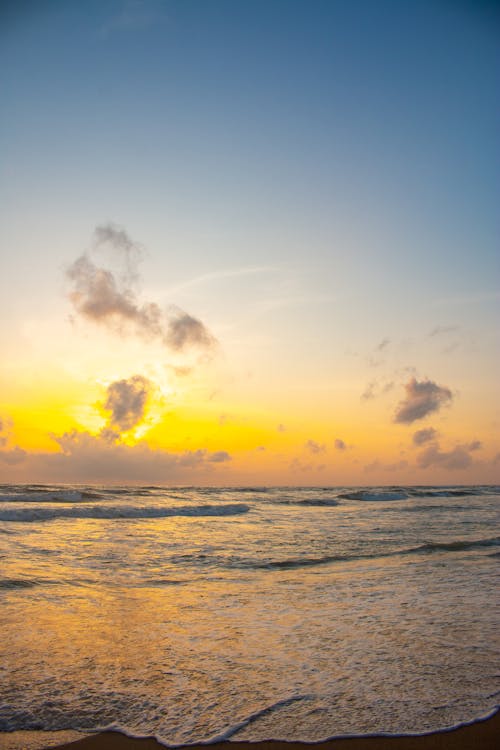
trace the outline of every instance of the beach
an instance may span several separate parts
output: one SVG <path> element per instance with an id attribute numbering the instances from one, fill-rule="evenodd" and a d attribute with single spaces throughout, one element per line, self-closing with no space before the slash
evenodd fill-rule
<path id="1" fill-rule="evenodd" d="M 309 750 L 387 750 L 454 750 L 496 750 L 500 737 L 500 711 L 489 718 L 450 730 L 422 735 L 390 736 L 371 736 L 340 738 L 313 744 L 294 742 L 267 741 L 257 742 L 224 742 L 210 745 L 211 750 Z M 161 750 L 164 746 L 151 738 L 142 739 L 132 738 L 118 732 L 104 732 L 99 734 L 86 736 L 78 740 L 56 745 L 52 744 L 36 745 L 40 747 L 64 750 Z M 27 750 L 34 745 L 27 743 L 27 733 L 15 732 L 10 735 L 6 734 L 0 735 L 0 750 Z M 207 745 L 191 745 L 189 750 L 206 750 Z"/>

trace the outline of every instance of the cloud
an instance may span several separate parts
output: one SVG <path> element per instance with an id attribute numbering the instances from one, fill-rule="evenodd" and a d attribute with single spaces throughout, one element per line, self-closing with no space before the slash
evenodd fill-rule
<path id="1" fill-rule="evenodd" d="M 85 431 L 74 430 L 52 437 L 62 450 L 55 453 L 28 453 L 19 448 L 6 452 L 0 452 L 0 459 L 11 465 L 10 476 L 25 481 L 35 481 L 81 483 L 95 482 L 182 483 L 192 484 L 210 480 L 217 468 L 230 460 L 230 454 L 224 451 L 212 452 L 202 449 L 173 453 L 159 449 L 152 449 L 144 441 L 131 446 L 104 435 L 92 435 Z"/>
<path id="2" fill-rule="evenodd" d="M 432 329 L 428 335 L 429 337 L 433 337 L 455 332 L 459 330 L 459 326 L 455 325 L 449 325 L 445 326 L 439 325 Z"/>
<path id="3" fill-rule="evenodd" d="M 375 350 L 379 352 L 384 350 L 390 343 L 390 339 L 386 337 L 376 346 Z"/>
<path id="4" fill-rule="evenodd" d="M 140 375 L 135 375 L 127 380 L 123 379 L 110 384 L 107 389 L 107 397 L 103 405 L 103 409 L 110 412 L 109 422 L 110 428 L 116 428 L 120 431 L 126 431 L 131 429 L 139 423 L 143 418 L 148 397 L 151 391 L 151 384 L 148 379 Z"/>
<path id="5" fill-rule="evenodd" d="M 277 427 L 277 431 L 282 433 L 286 431 L 287 429 L 284 424 L 280 423 Z"/>
<path id="6" fill-rule="evenodd" d="M 476 446 L 479 441 L 475 441 L 468 445 L 458 445 L 453 449 L 449 451 L 442 451 L 438 443 L 435 443 L 424 450 L 417 457 L 417 465 L 424 469 L 439 466 L 449 470 L 460 470 L 468 468 L 473 462 L 472 458 L 470 454 L 473 450 L 477 450 Z"/>
<path id="7" fill-rule="evenodd" d="M 380 470 L 389 472 L 396 471 L 404 469 L 408 467 L 408 462 L 404 459 L 396 462 L 390 463 L 384 463 L 379 460 L 380 459 L 376 459 L 363 467 L 363 471 L 367 473 Z"/>
<path id="8" fill-rule="evenodd" d="M 196 346 L 208 349 L 212 348 L 216 343 L 215 339 L 208 331 L 202 322 L 182 310 L 176 309 L 169 321 L 165 337 L 165 341 L 174 351 L 180 351 L 189 346 Z"/>
<path id="9" fill-rule="evenodd" d="M 406 398 L 401 401 L 397 408 L 394 418 L 394 422 L 404 424 L 410 424 L 417 420 L 421 419 L 431 413 L 436 412 L 444 405 L 448 403 L 452 400 L 452 391 L 446 387 L 438 385 L 431 380 L 417 381 L 414 377 L 405 385 L 406 393 Z"/>
<path id="10" fill-rule="evenodd" d="M 136 333 L 146 338 L 163 337 L 163 315 L 157 303 L 138 304 L 133 289 L 118 281 L 111 271 L 96 266 L 86 255 L 82 255 L 68 268 L 67 277 L 74 285 L 69 297 L 76 311 L 83 317 L 122 333 L 125 325 L 133 324 Z"/>
<path id="11" fill-rule="evenodd" d="M 334 443 L 335 449 L 340 451 L 344 451 L 348 448 L 347 447 L 346 443 L 341 439 L 337 438 Z"/>
<path id="12" fill-rule="evenodd" d="M 147 340 L 156 339 L 177 352 L 193 346 L 207 350 L 214 348 L 217 342 L 200 320 L 174 306 L 165 311 L 155 302 L 139 303 L 135 289 L 139 276 L 137 265 L 142 253 L 140 246 L 132 240 L 124 230 L 112 224 L 96 227 L 94 235 L 94 245 L 96 249 L 109 249 L 119 258 L 120 272 L 117 277 L 111 270 L 96 265 L 87 254 L 80 256 L 67 270 L 66 275 L 72 286 L 69 298 L 76 312 L 83 318 L 121 334 L 131 332 Z"/>
<path id="13" fill-rule="evenodd" d="M 418 446 L 422 445 L 427 442 L 429 442 L 437 437 L 437 432 L 434 428 L 430 427 L 416 431 L 413 436 L 413 443 Z"/>
<path id="14" fill-rule="evenodd" d="M 367 385 L 364 392 L 360 395 L 362 400 L 369 400 L 385 395 L 391 391 L 394 387 L 394 381 L 387 381 L 371 380 Z"/>
<path id="15" fill-rule="evenodd" d="M 372 381 L 366 385 L 365 391 L 361 394 L 361 399 L 364 400 L 370 400 L 374 398 L 375 398 L 376 388 L 376 381 Z"/>
<path id="16" fill-rule="evenodd" d="M 26 451 L 17 446 L 12 449 L 5 451 L 0 451 L 0 460 L 8 465 L 16 465 L 24 462 L 27 455 Z"/>
<path id="17" fill-rule="evenodd" d="M 209 455 L 207 460 L 212 463 L 221 463 L 232 460 L 230 454 L 226 451 L 218 451 Z"/>
<path id="18" fill-rule="evenodd" d="M 315 441 L 311 439 L 310 439 L 306 442 L 305 446 L 311 453 L 316 454 L 320 453 L 325 452 L 326 448 L 325 444 L 320 444 Z"/>
<path id="19" fill-rule="evenodd" d="M 384 363 L 384 356 L 388 347 L 391 343 L 391 340 L 389 338 L 385 337 L 372 349 L 371 353 L 367 355 L 367 361 L 370 367 L 378 367 Z"/>

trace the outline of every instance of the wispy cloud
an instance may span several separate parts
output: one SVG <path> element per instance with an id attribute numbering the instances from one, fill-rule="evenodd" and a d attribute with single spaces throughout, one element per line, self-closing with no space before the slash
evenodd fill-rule
<path id="1" fill-rule="evenodd" d="M 310 452 L 314 454 L 318 454 L 326 451 L 326 447 L 324 444 L 320 444 L 314 440 L 310 439 L 306 442 L 305 446 Z"/>
<path id="2" fill-rule="evenodd" d="M 366 401 L 374 399 L 387 394 L 393 390 L 394 386 L 394 381 L 386 381 L 374 379 L 369 382 L 361 395 L 361 400 Z"/>
<path id="3" fill-rule="evenodd" d="M 451 402 L 453 396 L 451 390 L 444 386 L 440 386 L 430 380 L 417 381 L 416 378 L 412 378 L 405 386 L 406 396 L 400 403 L 397 408 L 394 418 L 394 422 L 402 424 L 409 424 L 439 410 L 442 406 Z"/>
<path id="4" fill-rule="evenodd" d="M 334 442 L 335 449 L 339 451 L 345 451 L 347 448 L 347 446 L 343 439 L 337 438 Z"/>
<path id="5" fill-rule="evenodd" d="M 378 367 L 385 364 L 385 356 L 389 347 L 391 343 L 391 339 L 385 337 L 373 348 L 366 358 L 367 362 L 370 367 Z"/>
<path id="6" fill-rule="evenodd" d="M 431 330 L 428 335 L 430 337 L 434 337 L 456 332 L 460 329 L 458 325 L 448 325 L 444 326 L 442 325 L 438 325 Z"/>
<path id="7" fill-rule="evenodd" d="M 246 276 L 280 272 L 278 268 L 270 266 L 250 266 L 234 269 L 224 269 L 204 274 L 198 276 L 179 283 L 167 289 L 165 293 L 170 296 L 183 292 L 192 288 L 200 286 L 228 278 L 236 278 Z"/>

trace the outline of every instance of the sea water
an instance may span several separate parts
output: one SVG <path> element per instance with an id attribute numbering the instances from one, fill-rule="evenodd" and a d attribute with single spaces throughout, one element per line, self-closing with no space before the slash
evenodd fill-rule
<path id="1" fill-rule="evenodd" d="M 136 736 L 153 736 L 170 745 L 227 739 L 242 740 L 279 739 L 315 741 L 338 735 L 377 733 L 419 733 L 454 726 L 492 713 L 500 699 L 497 572 L 499 556 L 499 487 L 285 488 L 212 488 L 9 486 L 0 486 L 0 731 L 76 729 L 89 732 L 112 727 Z"/>

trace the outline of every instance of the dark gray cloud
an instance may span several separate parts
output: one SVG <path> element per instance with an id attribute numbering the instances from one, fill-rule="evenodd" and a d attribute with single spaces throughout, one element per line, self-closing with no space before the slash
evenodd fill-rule
<path id="1" fill-rule="evenodd" d="M 310 439 L 306 442 L 305 446 L 311 453 L 316 454 L 320 453 L 325 452 L 326 448 L 325 444 L 320 444 L 315 441 L 311 439 Z"/>
<path id="2" fill-rule="evenodd" d="M 201 321 L 186 313 L 181 310 L 176 310 L 169 319 L 165 336 L 165 341 L 173 350 L 178 351 L 182 350 L 187 347 L 194 346 L 209 349 L 213 347 L 216 343 L 214 338 Z"/>
<path id="3" fill-rule="evenodd" d="M 430 427 L 428 428 L 424 428 L 415 432 L 413 436 L 413 443 L 419 446 L 424 444 L 433 440 L 437 437 L 437 432 L 434 428 Z"/>
<path id="4" fill-rule="evenodd" d="M 469 445 L 458 445 L 450 451 L 442 451 L 438 443 L 431 445 L 423 451 L 417 457 L 417 464 L 420 468 L 441 467 L 450 470 L 460 470 L 468 468 L 473 462 L 470 452 L 478 449 L 470 447 L 478 442 L 478 440 Z"/>
<path id="5" fill-rule="evenodd" d="M 176 307 L 163 311 L 156 302 L 139 303 L 135 287 L 139 277 L 137 265 L 141 255 L 141 249 L 124 230 L 113 225 L 102 225 L 95 230 L 94 247 L 109 249 L 117 256 L 121 270 L 117 275 L 110 270 L 96 265 L 87 254 L 80 256 L 67 270 L 66 275 L 72 286 L 69 297 L 77 313 L 86 319 L 123 334 L 131 331 L 146 340 L 157 339 L 175 351 L 196 347 L 207 350 L 213 348 L 217 342 L 201 321 Z"/>
<path id="6" fill-rule="evenodd" d="M 335 449 L 340 451 L 344 451 L 348 448 L 346 444 L 342 439 L 338 438 L 336 438 L 334 443 Z"/>
<path id="7" fill-rule="evenodd" d="M 397 408 L 394 418 L 394 422 L 402 424 L 409 424 L 439 410 L 444 405 L 452 401 L 452 391 L 446 387 L 438 385 L 432 381 L 428 380 L 418 381 L 414 377 L 405 385 L 406 397 L 400 403 Z"/>
<path id="8" fill-rule="evenodd" d="M 107 389 L 107 398 L 103 405 L 105 410 L 110 412 L 109 423 L 110 427 L 123 431 L 130 430 L 143 419 L 148 398 L 152 389 L 150 381 L 142 375 L 135 375 L 127 380 L 123 379 L 110 384 Z"/>

